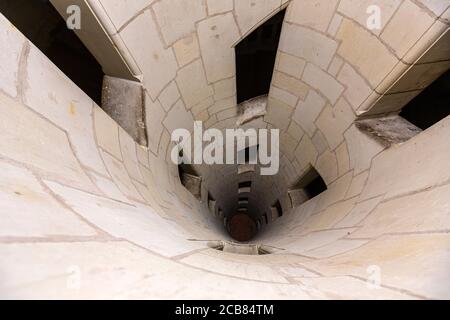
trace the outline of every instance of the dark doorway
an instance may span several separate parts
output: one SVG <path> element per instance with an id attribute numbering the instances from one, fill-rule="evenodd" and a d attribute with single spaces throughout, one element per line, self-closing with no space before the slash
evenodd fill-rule
<path id="1" fill-rule="evenodd" d="M 101 104 L 102 83 L 104 74 L 101 66 L 73 31 L 67 28 L 66 22 L 48 0 L 0 0 L 0 12 L 19 30 L 81 89 L 93 100 L 100 106 Z"/>
<path id="2" fill-rule="evenodd" d="M 261 95 L 268 94 L 272 77 L 278 45 L 285 13 L 283 9 L 255 30 L 244 39 L 235 47 L 236 57 L 237 100 L 238 104 L 242 102 Z"/>
<path id="3" fill-rule="evenodd" d="M 448 71 L 445 73 L 424 90 L 404 107 L 399 115 L 407 120 L 419 128 L 425 130 L 446 117 L 450 115 L 450 70 L 446 70 Z"/>

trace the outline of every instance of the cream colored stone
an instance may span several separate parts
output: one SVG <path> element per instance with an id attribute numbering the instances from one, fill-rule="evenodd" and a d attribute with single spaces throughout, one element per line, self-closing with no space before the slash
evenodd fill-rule
<path id="1" fill-rule="evenodd" d="M 280 50 L 303 59 L 324 69 L 326 69 L 330 63 L 337 49 L 337 43 L 333 40 L 325 36 L 320 33 L 300 26 L 288 24 L 284 24 L 280 40 L 279 47 Z"/>
<path id="2" fill-rule="evenodd" d="M 213 15 L 230 11 L 234 10 L 233 9 L 234 3 L 233 5 L 233 0 L 207 0 L 208 12 L 209 15 Z"/>
<path id="3" fill-rule="evenodd" d="M 370 168 L 372 160 L 377 154 L 383 151 L 384 147 L 377 142 L 372 138 L 363 133 L 353 125 L 349 129 L 345 134 L 345 140 L 346 140 L 349 153 L 350 161 L 350 168 L 354 170 L 355 174 L 356 175 L 369 168 Z"/>
<path id="4" fill-rule="evenodd" d="M 370 87 L 360 75 L 349 65 L 345 63 L 340 72 L 337 78 L 339 82 L 343 84 L 346 88 L 344 92 L 344 96 L 346 99 L 352 106 L 354 110 L 358 110 L 358 109 L 369 96 L 373 90 Z"/>
<path id="5" fill-rule="evenodd" d="M 166 111 L 170 110 L 170 109 L 180 97 L 180 93 L 179 92 L 177 86 L 175 82 L 171 82 L 168 87 L 163 90 L 159 96 L 158 99 L 161 104 L 165 110 Z"/>
<path id="6" fill-rule="evenodd" d="M 300 142 L 300 143 L 295 151 L 295 154 L 299 164 L 301 168 L 304 168 L 310 165 L 310 164 L 314 165 L 318 155 L 318 153 L 315 147 L 310 138 L 306 135 L 305 134 Z"/>
<path id="7" fill-rule="evenodd" d="M 8 50 L 0 50 L 0 61 L 3 61 L 0 65 L 0 89 L 14 98 L 17 94 L 18 75 L 19 69 L 19 63 L 23 45 L 25 44 L 25 39 L 13 25 L 0 14 L 0 48 L 8 48 Z"/>
<path id="8" fill-rule="evenodd" d="M 425 131 L 402 144 L 391 147 L 374 160 L 367 185 L 361 196 L 364 200 L 387 192 L 388 198 L 427 188 L 444 183 L 450 179 L 450 173 L 448 169 L 448 164 L 450 160 L 450 149 L 448 146 L 448 137 L 450 133 L 450 118 L 448 117 Z"/>
<path id="9" fill-rule="evenodd" d="M 369 175 L 369 171 L 365 171 L 354 177 L 350 186 L 347 192 L 347 198 L 351 198 L 361 194 L 366 182 Z"/>
<path id="10" fill-rule="evenodd" d="M 191 108 L 191 111 L 193 114 L 195 116 L 205 111 L 214 104 L 214 99 L 213 97 L 209 97 Z"/>
<path id="11" fill-rule="evenodd" d="M 306 65 L 306 63 L 304 60 L 288 54 L 278 51 L 278 59 L 277 70 L 294 77 L 298 79 L 300 79 L 301 76 Z"/>
<path id="12" fill-rule="evenodd" d="M 335 151 L 338 165 L 338 176 L 342 176 L 343 174 L 347 173 L 350 168 L 350 162 L 346 143 L 344 142 L 337 147 Z"/>
<path id="13" fill-rule="evenodd" d="M 291 5 L 288 7 L 285 20 L 289 22 L 296 23 L 303 26 L 318 30 L 324 32 L 326 31 L 329 25 L 335 11 L 336 6 L 338 2 L 337 0 L 308 0 L 304 1 L 293 1 Z"/>
<path id="14" fill-rule="evenodd" d="M 48 121 L 43 119 L 34 112 L 6 96 L 0 93 L 0 130 L 1 134 L 0 145 L 0 155 L 7 158 L 23 163 L 30 167 L 35 169 L 42 174 L 85 190 L 95 191 L 94 187 L 71 150 L 69 141 L 66 134 L 61 130 L 57 128 Z"/>
<path id="15" fill-rule="evenodd" d="M 341 254 L 355 249 L 362 246 L 368 242 L 367 240 L 357 240 L 339 239 L 332 243 L 316 249 L 310 250 L 304 253 L 305 256 L 320 259 L 329 257 Z"/>
<path id="16" fill-rule="evenodd" d="M 207 82 L 202 64 L 200 60 L 196 60 L 196 61 L 179 70 L 176 80 L 182 96 L 187 108 L 189 109 L 193 106 L 201 102 L 210 96 L 214 94 L 212 87 L 207 84 Z"/>
<path id="17" fill-rule="evenodd" d="M 193 129 L 193 118 L 191 113 L 186 110 L 183 102 L 180 99 L 173 107 L 169 112 L 163 122 L 164 126 L 168 129 L 171 134 L 175 129 L 183 128 L 189 130 L 189 131 Z"/>
<path id="18" fill-rule="evenodd" d="M 340 14 L 335 14 L 332 19 L 327 31 L 327 33 L 333 37 L 335 37 L 339 29 L 343 19 L 343 16 L 339 15 Z"/>
<path id="19" fill-rule="evenodd" d="M 217 101 L 211 106 L 208 109 L 209 113 L 212 114 L 216 113 L 223 110 L 236 106 L 236 98 L 235 96 L 233 97 L 227 98 Z"/>
<path id="20" fill-rule="evenodd" d="M 129 203 L 130 201 L 120 190 L 113 181 L 108 178 L 102 176 L 93 172 L 88 172 L 89 176 L 90 176 L 93 183 L 98 187 L 101 192 L 109 198 L 112 199 L 120 201 L 125 203 Z"/>
<path id="21" fill-rule="evenodd" d="M 350 106 L 344 99 L 340 99 L 333 109 L 329 106 L 326 107 L 318 118 L 316 122 L 317 127 L 321 130 L 328 142 L 330 148 L 334 150 L 343 140 L 344 136 L 343 135 L 344 133 L 349 127 L 353 122 L 355 116 Z"/>
<path id="22" fill-rule="evenodd" d="M 236 79 L 234 76 L 233 78 L 225 79 L 214 83 L 214 97 L 215 101 L 223 99 L 228 98 L 236 94 Z"/>
<path id="23" fill-rule="evenodd" d="M 319 68 L 312 64 L 307 64 L 303 76 L 303 81 L 317 90 L 323 94 L 328 99 L 331 104 L 335 104 L 338 99 L 343 91 L 344 87 L 330 75 Z"/>
<path id="24" fill-rule="evenodd" d="M 363 202 L 357 203 L 355 207 L 341 220 L 335 225 L 336 228 L 340 228 L 353 227 L 357 226 L 362 225 L 362 222 L 373 210 L 382 200 L 383 197 L 377 197 L 379 198 L 374 198 Z M 354 236 L 352 234 L 350 237 Z"/>
<path id="25" fill-rule="evenodd" d="M 76 155 L 83 164 L 100 173 L 106 173 L 95 143 L 92 114 L 93 104 L 92 100 L 82 91 L 35 47 L 31 47 L 27 62 L 27 75 L 24 93 L 24 100 L 25 104 L 44 116 L 61 128 L 67 132 Z M 95 106 L 94 109 L 99 107 Z"/>
<path id="26" fill-rule="evenodd" d="M 409 0 L 405 0 L 402 4 L 388 24 L 380 37 L 384 41 L 392 48 L 393 48 L 398 57 L 402 57 L 417 41 L 427 30 L 433 23 L 434 19 L 427 14 L 424 10 Z"/>
<path id="27" fill-rule="evenodd" d="M 321 154 L 324 152 L 328 149 L 329 149 L 327 142 L 322 133 L 320 130 L 316 130 L 316 131 L 313 137 L 312 136 L 312 141 L 316 148 L 319 154 Z"/>
<path id="28" fill-rule="evenodd" d="M 157 153 L 158 148 L 161 135 L 163 130 L 163 126 L 162 122 L 166 115 L 163 109 L 158 101 L 152 102 L 151 98 L 146 94 L 146 125 L 148 134 L 147 136 L 149 149 L 155 153 Z"/>
<path id="29" fill-rule="evenodd" d="M 386 25 L 390 20 L 392 16 L 402 2 L 402 0 L 342 0 L 339 5 L 338 10 L 347 17 L 352 19 L 359 23 L 362 27 L 373 33 L 377 35 L 384 29 Z M 368 26 L 368 20 L 372 17 L 373 11 L 368 12 L 369 6 L 376 6 L 380 9 L 381 19 L 381 29 L 375 29 L 377 28 L 369 29 Z"/>
<path id="30" fill-rule="evenodd" d="M 329 184 L 335 180 L 338 176 L 338 171 L 337 162 L 335 154 L 329 151 L 327 151 L 318 157 L 317 162 L 315 167 L 316 169 L 327 184 Z"/>
<path id="31" fill-rule="evenodd" d="M 102 151 L 102 156 L 106 166 L 107 166 L 110 175 L 115 183 L 123 194 L 128 198 L 132 200 L 135 200 L 143 202 L 144 200 L 137 190 L 132 181 L 123 163 L 106 153 Z"/>
<path id="32" fill-rule="evenodd" d="M 394 55 L 375 36 L 348 19 L 345 18 L 336 36 L 342 42 L 338 50 L 339 55 L 353 65 L 370 84 L 373 87 L 377 86 L 392 69 L 398 61 Z"/>
<path id="33" fill-rule="evenodd" d="M 4 162 L 0 162 L 0 200 L 1 204 L 0 211 L 0 237 L 22 237 L 51 238 L 61 236 L 95 236 L 97 232 L 73 213 L 56 201 L 42 186 L 30 171 Z"/>
<path id="34" fill-rule="evenodd" d="M 338 76 L 337 75 L 344 63 L 343 59 L 338 56 L 335 56 L 332 61 L 329 68 L 328 69 L 328 73 L 334 77 Z"/>
<path id="35" fill-rule="evenodd" d="M 300 141 L 304 133 L 303 129 L 294 121 L 291 121 L 287 131 L 292 137 L 294 137 L 299 141 Z"/>
<path id="36" fill-rule="evenodd" d="M 195 23 L 206 17 L 207 16 L 205 2 L 201 0 L 192 0 L 188 1 L 178 0 L 163 0 L 156 3 L 153 7 L 158 24 L 159 25 L 166 44 L 171 44 L 194 31 L 195 31 Z"/>
<path id="37" fill-rule="evenodd" d="M 286 91 L 298 97 L 303 100 L 306 96 L 308 92 L 309 87 L 302 82 L 298 80 L 283 73 L 277 71 L 273 73 L 272 85 L 273 85 Z"/>
<path id="38" fill-rule="evenodd" d="M 177 64 L 176 59 L 171 48 L 165 49 L 157 30 L 157 27 L 149 10 L 146 10 L 123 29 L 120 34 L 126 45 L 142 71 L 144 76 L 143 85 L 148 91 L 152 99 L 155 100 L 163 88 L 175 77 L 177 69 Z M 143 40 L 142 33 L 145 29 L 145 36 Z"/>
<path id="39" fill-rule="evenodd" d="M 131 178 L 137 181 L 144 183 L 142 176 L 139 169 L 139 165 L 138 161 L 136 148 L 136 144 L 132 138 L 123 129 L 119 128 L 119 139 L 121 147 L 123 158 L 123 162 Z"/>
<path id="40" fill-rule="evenodd" d="M 298 101 L 298 97 L 282 89 L 276 88 L 278 87 L 271 86 L 269 94 L 269 98 L 273 98 L 278 100 L 292 107 L 294 107 Z"/>
<path id="41" fill-rule="evenodd" d="M 239 39 L 239 32 L 231 12 L 226 14 L 212 17 L 204 20 L 199 23 L 197 29 L 201 51 L 205 67 L 207 78 L 210 83 L 227 78 L 233 77 L 235 74 L 235 57 L 234 48 L 232 48 L 233 43 Z"/>
<path id="42" fill-rule="evenodd" d="M 238 24 L 242 33 L 245 34 L 249 32 L 255 28 L 272 14 L 278 10 L 280 6 L 280 0 L 261 0 L 257 1 L 251 0 L 241 0 L 239 1 L 235 1 L 235 13 Z"/>
<path id="43" fill-rule="evenodd" d="M 293 108 L 286 104 L 275 99 L 269 99 L 267 107 L 267 113 L 264 117 L 265 121 L 272 124 L 277 128 L 281 130 L 286 130 L 289 124 L 291 113 L 292 115 Z"/>
<path id="44" fill-rule="evenodd" d="M 188 64 L 196 59 L 200 57 L 200 51 L 199 47 L 198 40 L 196 33 L 194 33 L 174 43 L 173 48 L 179 65 L 182 67 Z"/>
<path id="45" fill-rule="evenodd" d="M 102 109 L 98 108 L 94 108 L 94 122 L 97 141 L 100 147 L 116 157 L 118 159 L 122 159 L 122 155 L 119 140 L 118 132 L 119 128 L 115 121 L 108 116 Z"/>
<path id="46" fill-rule="evenodd" d="M 118 31 L 127 21 L 131 19 L 143 9 L 148 6 L 154 2 L 154 0 L 96 0 L 101 3 L 101 5 L 107 13 L 115 27 Z"/>
<path id="47" fill-rule="evenodd" d="M 313 136 L 315 131 L 316 131 L 316 127 L 314 123 L 324 107 L 326 103 L 325 99 L 320 96 L 316 91 L 310 90 L 307 97 L 305 101 L 299 101 L 292 119 L 300 125 L 308 134 L 311 138 Z"/>

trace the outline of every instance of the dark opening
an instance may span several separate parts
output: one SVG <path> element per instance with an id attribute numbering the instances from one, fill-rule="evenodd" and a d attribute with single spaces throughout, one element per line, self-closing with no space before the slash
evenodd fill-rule
<path id="1" fill-rule="evenodd" d="M 268 94 L 272 77 L 275 61 L 285 10 L 282 10 L 267 21 L 255 30 L 244 39 L 235 47 L 236 59 L 237 102 L 238 104 L 242 102 L 261 95 Z"/>
<path id="2" fill-rule="evenodd" d="M 310 168 L 290 190 L 294 190 L 303 189 L 306 193 L 310 199 L 313 198 L 328 189 L 327 188 L 326 184 L 320 175 L 315 168 L 311 166 Z"/>
<path id="3" fill-rule="evenodd" d="M 276 208 L 278 216 L 279 217 L 281 217 L 283 214 L 283 210 L 281 204 L 279 200 L 277 200 L 275 204 L 274 203 L 273 207 Z"/>
<path id="4" fill-rule="evenodd" d="M 407 120 L 419 128 L 425 130 L 446 117 L 450 115 L 450 70 L 445 73 L 424 90 L 404 107 L 399 115 Z"/>
<path id="5" fill-rule="evenodd" d="M 239 185 L 239 189 L 244 188 L 251 187 L 252 182 L 250 181 L 246 181 L 244 182 L 240 182 Z"/>
<path id="6" fill-rule="evenodd" d="M 248 203 L 249 198 L 247 197 L 239 197 L 238 201 L 247 201 Z"/>
<path id="7" fill-rule="evenodd" d="M 258 145 L 254 145 L 246 148 L 243 150 L 239 151 L 238 159 L 239 158 L 243 156 L 245 160 L 246 165 L 247 164 L 252 160 L 253 162 L 257 160 L 257 155 L 259 148 L 259 143 Z"/>
<path id="8" fill-rule="evenodd" d="M 67 28 L 66 22 L 48 0 L 0 0 L 0 12 L 57 66 L 80 88 L 93 100 L 99 105 L 101 105 L 102 82 L 104 74 L 100 65 L 76 35 L 75 32 Z"/>
<path id="9" fill-rule="evenodd" d="M 208 205 L 210 201 L 215 201 L 214 197 L 208 192 Z"/>
<path id="10" fill-rule="evenodd" d="M 268 224 L 268 217 L 266 212 L 263 216 L 265 223 Z"/>

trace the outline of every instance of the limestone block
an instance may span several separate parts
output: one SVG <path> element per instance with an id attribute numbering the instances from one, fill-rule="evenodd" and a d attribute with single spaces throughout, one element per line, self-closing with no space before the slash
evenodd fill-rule
<path id="1" fill-rule="evenodd" d="M 233 108 L 226 109 L 217 113 L 216 115 L 218 120 L 220 121 L 234 117 L 238 116 L 237 115 L 237 110 L 235 107 L 231 107 Z"/>
<path id="2" fill-rule="evenodd" d="M 335 14 L 332 19 L 327 31 L 327 33 L 333 37 L 335 37 L 338 31 L 343 20 L 343 16 L 339 15 L 340 14 Z"/>
<path id="3" fill-rule="evenodd" d="M 450 223 L 450 216 L 448 215 L 449 205 L 448 199 L 450 198 L 450 185 L 441 187 L 437 187 L 431 190 L 396 199 L 380 204 L 363 223 L 363 227 L 353 234 L 354 237 L 373 237 L 387 233 L 414 232 L 426 232 L 449 229 Z"/>
<path id="4" fill-rule="evenodd" d="M 351 211 L 349 211 L 347 215 L 335 225 L 335 228 L 340 228 L 353 227 L 362 225 L 364 220 L 382 200 L 384 197 L 379 197 L 358 203 L 355 206 Z M 354 236 L 352 234 L 350 237 Z"/>
<path id="5" fill-rule="evenodd" d="M 338 76 L 337 75 L 344 63 L 343 59 L 338 56 L 335 56 L 332 61 L 329 68 L 328 69 L 328 73 L 334 77 Z M 344 84 L 346 83 L 340 82 Z M 340 81 L 339 78 L 338 80 Z"/>
<path id="6" fill-rule="evenodd" d="M 258 1 L 248 0 L 242 0 L 238 1 L 235 1 L 235 13 L 237 21 L 241 31 L 243 35 L 255 28 L 257 24 L 261 23 L 265 19 L 266 19 L 280 7 L 280 0 L 262 0 Z"/>
<path id="7" fill-rule="evenodd" d="M 310 164 L 314 165 L 318 154 L 317 150 L 316 150 L 314 145 L 311 140 L 307 135 L 304 135 L 300 143 L 295 151 L 295 154 L 301 168 L 304 168 L 310 165 Z"/>
<path id="8" fill-rule="evenodd" d="M 214 97 L 215 101 L 223 99 L 228 98 L 236 94 L 236 79 L 237 78 L 233 77 L 231 78 L 222 80 L 215 83 L 214 84 Z"/>
<path id="9" fill-rule="evenodd" d="M 288 7 L 285 20 L 289 22 L 300 24 L 300 25 L 314 29 L 324 32 L 326 31 L 329 25 L 335 11 L 336 6 L 338 2 L 337 0 L 308 0 L 304 1 L 293 1 L 291 5 Z"/>
<path id="10" fill-rule="evenodd" d="M 182 128 L 186 129 L 190 131 L 193 129 L 193 118 L 191 113 L 187 111 L 183 103 L 180 99 L 173 107 L 169 112 L 163 122 L 164 126 L 168 129 L 170 134 L 177 129 Z"/>
<path id="11" fill-rule="evenodd" d="M 285 23 L 283 27 L 283 31 L 280 38 L 279 49 L 284 52 L 306 60 L 306 61 L 316 65 L 323 69 L 326 69 L 330 63 L 337 49 L 337 43 L 333 40 L 315 31 L 302 27 Z"/>
<path id="12" fill-rule="evenodd" d="M 370 300 L 375 299 L 414 300 L 414 297 L 394 290 L 383 287 L 374 289 L 369 286 L 366 281 L 346 276 L 339 276 L 341 277 L 311 278 L 303 278 L 299 280 L 302 286 L 308 289 L 309 292 L 319 292 L 323 295 L 322 299 L 338 299 L 349 300 L 368 299 Z M 353 241 L 337 240 L 337 242 L 321 249 L 314 250 L 313 254 L 317 254 L 318 257 L 326 255 L 332 255 L 331 253 L 334 248 L 345 249 L 350 249 L 350 247 L 357 247 L 363 245 L 363 241 Z M 327 247 L 330 250 L 328 254 Z"/>
<path id="13" fill-rule="evenodd" d="M 202 21 L 198 25 L 197 30 L 199 37 L 200 46 L 206 72 L 207 78 L 210 83 L 227 78 L 233 77 L 235 74 L 235 55 L 234 48 L 231 47 L 239 38 L 239 32 L 231 12 L 226 14 L 215 16 Z"/>
<path id="14" fill-rule="evenodd" d="M 190 237 L 185 231 L 176 225 L 160 217 L 151 207 L 145 206 L 131 206 L 95 196 L 53 183 L 47 183 L 52 190 L 59 195 L 79 214 L 110 234 L 118 238 L 126 239 L 158 253 L 164 256 L 172 256 L 184 253 L 200 247 L 200 244 L 182 240 Z M 178 238 L 180 242 L 174 240 Z M 124 224 L 128 227 L 123 228 Z"/>
<path id="15" fill-rule="evenodd" d="M 403 2 L 381 35 L 381 39 L 387 43 L 395 52 L 398 57 L 403 57 L 406 53 L 428 29 L 433 24 L 434 19 L 424 10 L 409 0 Z"/>
<path id="16" fill-rule="evenodd" d="M 198 40 L 196 33 L 192 33 L 194 34 L 189 35 L 182 39 L 181 39 L 174 43 L 173 47 L 175 54 L 177 60 L 180 67 L 182 67 L 200 57 L 200 52 Z"/>
<path id="17" fill-rule="evenodd" d="M 142 183 L 145 183 L 139 169 L 139 165 L 137 156 L 136 145 L 134 141 L 123 129 L 119 128 L 119 140 L 121 147 L 123 158 L 123 162 L 131 178 Z"/>
<path id="18" fill-rule="evenodd" d="M 130 199 L 139 201 L 144 202 L 144 200 L 137 190 L 132 181 L 123 163 L 119 161 L 107 153 L 102 151 L 102 156 L 104 161 L 113 180 L 116 184 L 122 193 Z"/>
<path id="19" fill-rule="evenodd" d="M 144 86 L 149 92 L 152 99 L 155 100 L 163 88 L 175 77 L 177 69 L 177 64 L 176 59 L 171 48 L 165 49 L 158 33 L 156 25 L 149 10 L 146 10 L 123 29 L 120 34 L 125 43 L 142 71 L 144 76 L 143 82 Z M 143 34 L 143 29 L 146 32 Z"/>
<path id="20" fill-rule="evenodd" d="M 276 88 L 278 87 L 271 86 L 269 94 L 269 98 L 273 98 L 278 100 L 292 107 L 294 107 L 298 101 L 298 97 L 282 89 Z"/>
<path id="21" fill-rule="evenodd" d="M 180 97 L 180 93 L 175 82 L 171 82 L 168 87 L 165 88 L 161 93 L 158 98 L 159 101 L 163 107 L 166 112 L 170 110 L 170 109 Z"/>
<path id="22" fill-rule="evenodd" d="M 335 151 L 338 164 L 338 176 L 341 176 L 347 172 L 350 168 L 350 162 L 346 143 L 344 142 L 337 147 Z"/>
<path id="23" fill-rule="evenodd" d="M 25 39 L 23 36 L 7 19 L 0 15 L 0 46 L 3 50 L 0 50 L 0 61 L 2 61 L 0 68 L 0 89 L 14 98 L 17 94 L 17 88 L 16 90 L 19 68 L 19 64 L 22 48 L 25 43 Z"/>
<path id="24" fill-rule="evenodd" d="M 96 230 L 80 219 L 72 212 L 56 201 L 42 186 L 30 171 L 4 162 L 0 162 L 0 200 L 1 204 L 0 211 L 1 222 L 0 227 L 0 237 L 33 237 L 44 238 L 60 236 L 93 236 L 97 234 Z"/>
<path id="25" fill-rule="evenodd" d="M 353 65 L 370 84 L 372 87 L 376 87 L 393 68 L 398 61 L 396 57 L 375 36 L 362 27 L 347 19 L 344 19 L 338 32 L 336 38 L 342 42 L 338 50 L 339 55 Z"/>
<path id="26" fill-rule="evenodd" d="M 160 139 L 163 130 L 163 126 L 162 122 L 166 115 L 161 105 L 158 101 L 152 102 L 152 101 L 148 94 L 146 94 L 146 124 L 148 135 L 148 142 L 149 148 L 152 152 L 157 153 Z"/>
<path id="27" fill-rule="evenodd" d="M 362 246 L 368 242 L 368 240 L 359 240 L 339 239 L 332 243 L 326 245 L 322 247 L 307 251 L 307 252 L 303 253 L 305 256 L 320 259 L 329 257 L 341 254 L 355 249 Z M 367 286 L 367 284 L 361 282 L 361 286 Z M 345 291 L 343 289 L 343 294 L 350 294 Z M 371 296 L 370 294 L 367 296 Z"/>
<path id="28" fill-rule="evenodd" d="M 195 31 L 195 23 L 206 17 L 207 16 L 205 2 L 201 0 L 192 0 L 188 1 L 178 0 L 163 0 L 156 3 L 153 7 L 157 21 L 159 25 L 166 44 L 171 44 L 192 32 Z"/>
<path id="29" fill-rule="evenodd" d="M 296 79 L 281 72 L 275 71 L 273 75 L 272 84 L 273 85 L 286 91 L 298 97 L 303 100 L 306 96 L 308 92 L 309 87 L 302 82 Z"/>
<path id="30" fill-rule="evenodd" d="M 347 198 L 351 198 L 361 194 L 366 182 L 369 175 L 369 171 L 365 171 L 354 177 L 350 186 L 347 192 Z"/>
<path id="31" fill-rule="evenodd" d="M 126 203 L 130 203 L 130 200 L 125 197 L 124 195 L 112 180 L 108 178 L 106 178 L 100 175 L 93 172 L 88 172 L 89 175 L 94 184 L 99 188 L 99 190 L 109 198 L 120 201 Z"/>
<path id="32" fill-rule="evenodd" d="M 342 0 L 339 5 L 338 10 L 347 17 L 352 19 L 359 23 L 362 27 L 375 34 L 375 35 L 379 35 L 386 25 L 390 20 L 392 16 L 402 2 L 402 0 Z M 376 6 L 380 8 L 381 18 L 381 29 L 374 29 L 370 30 L 367 25 L 368 20 L 371 14 L 368 13 L 368 8 L 371 6 Z"/>
<path id="33" fill-rule="evenodd" d="M 1 134 L 0 145 L 0 154 L 4 157 L 23 163 L 44 175 L 82 189 L 95 192 L 96 188 L 92 184 L 80 165 L 71 148 L 69 140 L 65 132 L 58 128 L 29 109 L 13 100 L 4 94 L 0 94 L 0 130 Z"/>
<path id="34" fill-rule="evenodd" d="M 316 165 L 316 169 L 324 180 L 327 185 L 334 181 L 338 176 L 338 169 L 336 157 L 334 153 L 329 151 L 327 151 L 318 157 Z"/>
<path id="35" fill-rule="evenodd" d="M 95 143 L 92 116 L 93 103 L 91 99 L 69 79 L 42 53 L 36 47 L 31 46 L 27 62 L 27 83 L 24 95 L 24 100 L 25 104 L 66 131 L 72 144 L 76 155 L 83 164 L 100 173 L 106 173 Z"/>
<path id="36" fill-rule="evenodd" d="M 327 142 L 325 138 L 320 130 L 316 130 L 316 131 L 313 137 L 312 136 L 312 141 L 316 148 L 319 154 L 321 154 L 327 150 L 328 149 L 329 149 Z"/>
<path id="37" fill-rule="evenodd" d="M 96 0 L 99 1 L 113 23 L 116 29 L 119 30 L 127 21 L 131 19 L 143 9 L 155 1 L 153 0 Z"/>
<path id="38" fill-rule="evenodd" d="M 343 134 L 353 122 L 355 116 L 349 104 L 345 100 L 341 98 L 338 102 L 334 108 L 327 106 L 318 118 L 316 122 L 317 127 L 321 130 L 327 140 L 330 147 L 333 151 L 343 140 Z"/>
<path id="39" fill-rule="evenodd" d="M 448 9 L 448 3 L 444 1 L 436 0 L 420 0 L 420 4 L 421 3 L 427 7 L 430 10 L 437 16 L 439 16 L 444 13 L 445 10 Z"/>
<path id="40" fill-rule="evenodd" d="M 330 103 L 334 105 L 344 90 L 344 87 L 334 78 L 330 75 L 319 68 L 312 64 L 307 64 L 303 76 L 303 81 L 323 94 L 327 98 Z"/>
<path id="41" fill-rule="evenodd" d="M 350 161 L 350 166 L 352 170 L 353 168 L 356 175 L 367 169 L 370 168 L 371 164 L 373 158 L 385 148 L 373 139 L 363 133 L 353 125 L 349 129 L 345 134 L 345 140 L 346 140 L 349 153 Z"/>
<path id="42" fill-rule="evenodd" d="M 304 133 L 303 129 L 294 121 L 291 121 L 287 131 L 290 135 L 300 141 Z"/>
<path id="43" fill-rule="evenodd" d="M 234 10 L 233 9 L 233 0 L 207 0 L 208 13 L 209 15 L 213 15 L 226 12 Z"/>
<path id="44" fill-rule="evenodd" d="M 113 155 L 118 159 L 122 159 L 122 157 L 118 134 L 118 125 L 100 108 L 96 107 L 94 110 L 94 122 L 97 141 L 99 146 L 109 153 Z"/>
<path id="45" fill-rule="evenodd" d="M 292 107 L 275 99 L 270 99 L 269 97 L 267 108 L 267 113 L 264 118 L 265 121 L 272 124 L 275 127 L 281 130 L 286 130 L 289 124 L 290 119 L 293 109 Z"/>
<path id="46" fill-rule="evenodd" d="M 214 94 L 212 87 L 208 85 L 202 64 L 200 60 L 196 60 L 196 61 L 190 64 L 179 70 L 176 80 L 182 96 L 187 108 L 189 109 L 193 106 L 203 101 L 210 96 Z"/>
<path id="47" fill-rule="evenodd" d="M 278 56 L 277 58 L 278 62 L 277 66 L 277 70 L 289 75 L 298 79 L 300 79 L 301 76 L 306 65 L 306 64 L 305 60 L 296 57 L 282 52 L 278 50 Z"/>
<path id="48" fill-rule="evenodd" d="M 448 146 L 448 139 L 450 132 L 450 118 L 448 117 L 425 131 L 402 144 L 391 147 L 374 160 L 373 164 L 367 185 L 361 197 L 365 199 L 385 193 L 387 191 L 388 197 L 391 197 L 441 184 L 450 179 L 450 173 L 448 169 L 448 164 L 450 160 L 450 149 Z M 412 157 L 415 161 L 410 161 Z"/>
<path id="49" fill-rule="evenodd" d="M 345 63 L 342 68 L 337 78 L 339 82 L 343 84 L 346 88 L 344 92 L 344 96 L 349 103 L 350 103 L 354 110 L 358 110 L 358 109 L 369 96 L 371 94 L 372 90 L 368 84 L 349 64 Z"/>
<path id="50" fill-rule="evenodd" d="M 192 112 L 194 116 L 206 110 L 214 104 L 214 99 L 212 96 L 207 98 L 191 108 L 191 112 Z"/>
<path id="51" fill-rule="evenodd" d="M 403 289 L 426 298 L 444 299 L 450 296 L 448 285 L 449 276 L 446 267 L 450 262 L 450 256 L 447 249 L 450 238 L 449 234 L 413 234 L 411 235 L 400 235 L 384 236 L 361 247 L 341 255 L 317 262 L 311 261 L 304 263 L 304 265 L 327 275 L 354 275 L 365 278 L 367 277 L 367 268 L 371 265 L 377 265 L 382 272 L 382 283 L 387 286 Z M 403 266 L 400 273 L 398 269 L 399 265 Z"/>

